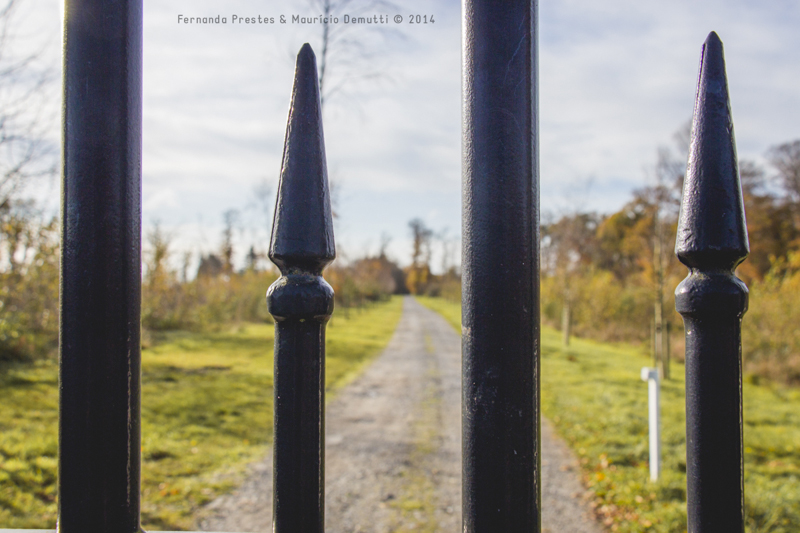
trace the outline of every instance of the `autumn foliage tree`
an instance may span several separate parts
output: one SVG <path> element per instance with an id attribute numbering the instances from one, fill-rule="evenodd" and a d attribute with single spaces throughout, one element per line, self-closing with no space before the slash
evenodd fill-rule
<path id="1" fill-rule="evenodd" d="M 0 1 L 0 360 L 20 360 L 53 353 L 57 341 L 58 303 L 58 221 L 40 210 L 26 194 L 29 186 L 36 178 L 53 174 L 56 164 L 56 150 L 47 139 L 48 127 L 52 122 L 47 114 L 52 97 L 48 90 L 53 79 L 52 72 L 37 55 L 17 56 L 14 46 L 15 14 L 20 4 L 18 0 Z"/>
<path id="2" fill-rule="evenodd" d="M 682 181 L 682 165 L 659 152 L 659 172 L 663 173 L 655 185 L 635 191 L 631 200 L 618 211 L 607 215 L 592 213 L 572 213 L 542 226 L 542 319 L 556 327 L 569 328 L 574 334 L 608 340 L 625 340 L 647 343 L 663 365 L 667 359 L 669 338 L 679 348 L 682 342 L 682 321 L 674 310 L 674 289 L 687 272 L 673 254 L 678 209 L 678 195 Z M 750 160 L 739 163 L 751 253 L 736 272 L 750 287 L 750 308 L 743 321 L 743 350 L 745 369 L 753 375 L 800 384 L 800 338 L 796 334 L 796 326 L 800 321 L 800 305 L 795 301 L 800 287 L 800 189 L 798 173 L 800 166 L 800 140 L 771 148 L 766 154 L 772 168 L 765 169 Z M 667 323 L 674 327 L 673 335 L 669 337 Z M 661 319 L 661 336 L 657 335 L 659 315 Z"/>
<path id="3" fill-rule="evenodd" d="M 42 220 L 42 214 L 35 210 L 31 203 L 17 203 L 14 207 L 7 210 L 0 219 L 0 361 L 23 360 L 54 354 L 57 338 L 58 317 L 59 241 L 58 221 L 54 218 Z"/>

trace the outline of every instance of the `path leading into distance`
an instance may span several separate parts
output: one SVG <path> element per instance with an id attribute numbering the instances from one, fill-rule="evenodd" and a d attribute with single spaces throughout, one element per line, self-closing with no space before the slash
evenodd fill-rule
<path id="1" fill-rule="evenodd" d="M 459 532 L 461 528 L 461 413 L 460 405 L 461 363 L 460 337 L 442 317 L 408 297 L 404 301 L 402 318 L 387 348 L 358 378 L 339 392 L 329 403 L 326 418 L 326 533 L 382 533 L 416 531 Z M 590 518 L 591 514 L 581 496 L 585 492 L 578 478 L 577 460 L 544 419 L 542 430 L 543 531 L 551 533 L 599 533 L 603 530 Z M 206 531 L 267 532 L 272 528 L 272 456 L 251 466 L 251 475 L 237 491 L 216 500 L 206 507 L 199 528 Z"/>

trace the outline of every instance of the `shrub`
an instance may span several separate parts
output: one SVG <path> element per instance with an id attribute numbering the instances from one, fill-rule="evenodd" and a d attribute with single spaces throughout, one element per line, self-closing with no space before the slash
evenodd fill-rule
<path id="1" fill-rule="evenodd" d="M 24 360 L 55 353 L 58 334 L 58 296 L 59 274 L 58 227 L 56 218 L 42 224 L 31 210 L 25 208 L 5 212 L 0 217 L 0 242 L 2 246 L 3 261 L 0 267 L 0 360 Z"/>

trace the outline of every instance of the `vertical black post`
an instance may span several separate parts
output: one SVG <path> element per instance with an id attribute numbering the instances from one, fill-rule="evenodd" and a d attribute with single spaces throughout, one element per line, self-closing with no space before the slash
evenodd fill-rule
<path id="1" fill-rule="evenodd" d="M 748 304 L 748 289 L 732 272 L 749 252 L 722 45 L 717 35 L 711 32 L 703 48 L 695 109 L 689 162 L 684 186 L 675 253 L 690 270 L 689 275 L 676 289 L 676 309 L 684 317 L 686 337 L 687 483 L 688 529 L 691 533 L 744 532 L 743 500 L 741 329 L 741 321 Z"/>
<path id="2" fill-rule="evenodd" d="M 60 323 L 59 520 L 60 533 L 131 533 L 139 531 L 140 477 L 140 320 L 141 268 L 140 264 L 142 0 L 70 0 L 66 1 L 64 75 L 61 298 Z"/>
<path id="3" fill-rule="evenodd" d="M 539 231 L 537 51 L 537 2 L 533 0 L 504 1 L 465 0 L 463 10 L 463 255 L 463 405 L 463 531 L 468 532 L 536 532 L 540 531 L 539 437 Z"/>
<path id="4" fill-rule="evenodd" d="M 269 288 L 267 295 L 268 307 L 276 322 L 274 368 L 274 533 L 321 533 L 324 529 L 324 454 L 325 326 L 333 311 L 334 291 L 321 276 L 323 268 L 334 259 L 335 253 L 316 62 L 312 48 L 305 43 L 298 55 L 269 255 L 284 275 Z"/>

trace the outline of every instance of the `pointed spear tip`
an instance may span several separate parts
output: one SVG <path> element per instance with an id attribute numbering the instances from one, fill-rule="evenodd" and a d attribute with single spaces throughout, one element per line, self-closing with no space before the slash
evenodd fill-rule
<path id="1" fill-rule="evenodd" d="M 707 37 L 705 44 L 707 45 L 712 43 L 722 45 L 722 42 L 718 35 L 715 31 L 711 31 Z"/>
<path id="2" fill-rule="evenodd" d="M 698 84 L 689 161 L 685 181 L 675 250 L 680 260 L 688 266 L 699 268 L 733 268 L 747 256 L 749 249 L 730 106 L 722 43 L 715 32 L 711 32 L 704 43 Z"/>
<path id="3" fill-rule="evenodd" d="M 307 42 L 298 53 L 280 180 L 269 256 L 282 270 L 296 268 L 319 273 L 335 256 L 335 250 L 325 156 L 324 141 L 315 55 Z"/>
<path id="4" fill-rule="evenodd" d="M 313 78 L 313 85 L 317 85 L 317 78 L 316 57 L 314 52 L 309 43 L 305 43 L 301 48 L 297 56 L 295 74 L 295 89 L 297 89 L 297 85 L 300 80 L 309 80 L 304 83 L 311 83 L 309 79 Z"/>
<path id="5" fill-rule="evenodd" d="M 310 57 L 315 59 L 315 55 L 312 48 L 309 43 L 304 43 L 300 50 L 298 54 L 298 59 L 303 58 Z"/>
<path id="6" fill-rule="evenodd" d="M 716 32 L 711 31 L 704 43 L 701 62 L 703 70 L 707 72 L 712 69 L 717 76 L 721 75 L 724 77 L 725 73 L 723 44 Z"/>

